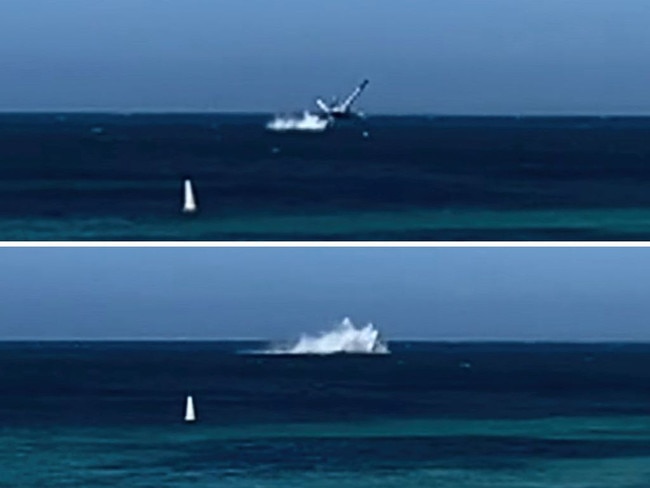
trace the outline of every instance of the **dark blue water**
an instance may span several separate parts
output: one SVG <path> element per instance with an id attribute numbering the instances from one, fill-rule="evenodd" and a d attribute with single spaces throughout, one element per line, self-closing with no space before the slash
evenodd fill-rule
<path id="1" fill-rule="evenodd" d="M 0 162 L 3 177 L 0 186 L 0 240 L 492 240 L 647 240 L 650 236 L 650 191 L 650 118 L 606 118 L 372 117 L 360 125 L 341 125 L 322 133 L 278 133 L 265 130 L 270 115 L 0 115 Z M 191 176 L 196 189 L 200 212 L 193 217 L 181 216 L 181 181 Z"/>
<path id="2" fill-rule="evenodd" d="M 392 343 L 390 355 L 309 357 L 241 354 L 260 345 L 239 343 L 4 343 L 0 345 L 0 468 L 0 486 L 315 486 L 361 486 L 526 487 L 642 487 L 650 481 L 650 345 L 476 344 Z M 195 398 L 198 422 L 189 426 L 182 422 L 186 394 Z"/>
<path id="3" fill-rule="evenodd" d="M 650 415 L 650 346 L 488 345 L 392 344 L 392 355 L 279 356 L 237 353 L 256 348 L 246 343 L 4 343 L 0 348 L 0 391 L 5 396 L 0 404 L 1 420 L 8 425 L 46 423 L 50 420 L 56 424 L 167 424 L 176 421 L 186 393 L 200 397 L 203 423 L 232 425 L 281 421 L 344 421 L 380 418 L 443 417 L 466 418 L 532 418 L 553 415 Z M 38 400 L 38 412 L 30 411 L 29 402 Z M 52 402 L 52 408 L 42 408 L 40 402 Z M 64 408 L 74 400 L 74 409 Z"/>

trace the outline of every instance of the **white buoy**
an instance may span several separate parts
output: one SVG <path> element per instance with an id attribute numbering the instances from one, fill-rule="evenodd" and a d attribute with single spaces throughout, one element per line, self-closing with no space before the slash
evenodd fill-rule
<path id="1" fill-rule="evenodd" d="M 192 396 L 187 396 L 186 404 L 185 419 L 184 417 L 185 422 L 192 422 L 196 421 L 196 417 L 195 412 L 193 400 Z"/>
<path id="2" fill-rule="evenodd" d="M 183 213 L 193 213 L 197 211 L 197 206 L 195 200 L 191 181 L 187 178 L 184 183 L 184 198 Z"/>

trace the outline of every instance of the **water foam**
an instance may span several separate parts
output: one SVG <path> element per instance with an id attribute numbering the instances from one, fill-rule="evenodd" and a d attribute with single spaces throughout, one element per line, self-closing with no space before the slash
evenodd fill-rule
<path id="1" fill-rule="evenodd" d="M 390 354 L 387 346 L 382 340 L 379 332 L 372 323 L 357 329 L 349 318 L 346 318 L 329 331 L 321 332 L 317 337 L 303 334 L 295 344 L 284 346 L 275 346 L 263 352 L 273 354 L 322 355 L 342 353 L 363 354 Z"/>
<path id="2" fill-rule="evenodd" d="M 305 131 L 320 132 L 325 130 L 328 126 L 328 121 L 320 118 L 320 117 L 309 112 L 305 111 L 302 115 L 302 117 L 292 116 L 276 116 L 276 118 L 266 124 L 266 128 L 269 130 L 282 132 L 285 131 Z"/>

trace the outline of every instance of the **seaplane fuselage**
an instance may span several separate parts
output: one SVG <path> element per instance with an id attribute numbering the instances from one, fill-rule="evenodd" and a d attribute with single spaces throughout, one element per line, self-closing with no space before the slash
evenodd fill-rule
<path id="1" fill-rule="evenodd" d="M 330 118 L 339 120 L 342 119 L 358 119 L 363 118 L 363 114 L 359 112 L 353 111 L 329 111 L 320 115 Z"/>

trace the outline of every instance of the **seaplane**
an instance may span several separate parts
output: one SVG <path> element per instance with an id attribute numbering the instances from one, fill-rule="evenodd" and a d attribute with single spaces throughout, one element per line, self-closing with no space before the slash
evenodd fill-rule
<path id="1" fill-rule="evenodd" d="M 322 119 L 327 120 L 331 125 L 334 121 L 344 119 L 363 119 L 365 115 L 360 112 L 353 110 L 352 106 L 363 92 L 370 81 L 365 78 L 343 102 L 339 103 L 336 97 L 332 99 L 332 103 L 328 104 L 320 98 L 315 101 L 320 111 L 316 114 Z"/>

